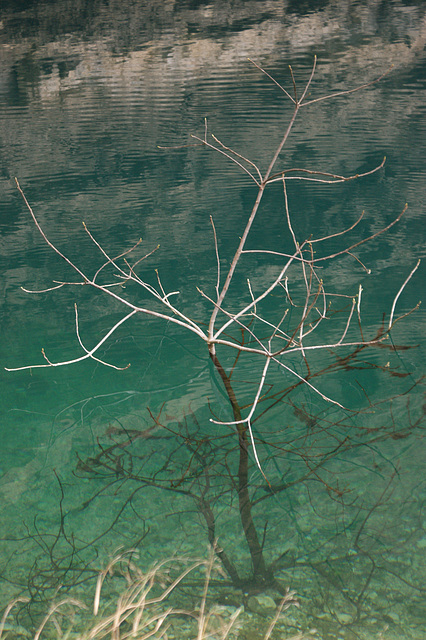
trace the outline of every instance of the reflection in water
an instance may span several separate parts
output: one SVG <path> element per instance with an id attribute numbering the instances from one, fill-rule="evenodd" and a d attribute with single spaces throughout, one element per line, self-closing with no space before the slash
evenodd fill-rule
<path id="1" fill-rule="evenodd" d="M 314 52 L 321 58 L 311 98 L 372 79 L 394 61 L 397 70 L 384 82 L 352 97 L 307 110 L 282 158 L 282 164 L 352 174 L 370 170 L 388 156 L 385 172 L 351 185 L 287 187 L 296 235 L 303 237 L 313 227 L 318 238 L 351 225 L 365 208 L 366 224 L 351 234 L 354 243 L 389 223 L 410 202 L 403 220 L 389 235 L 357 254 L 376 280 L 348 260 L 326 266 L 320 275 L 334 292 L 363 290 L 364 321 L 375 333 L 398 288 L 415 263 L 425 239 L 419 208 L 423 173 L 418 141 L 424 128 L 421 59 L 425 30 L 422 5 L 393 3 L 380 11 L 375 3 L 237 3 L 122 3 L 113 10 L 103 4 L 74 3 L 72 22 L 65 3 L 27 3 L 26 10 L 11 1 L 2 8 L 1 116 L 4 123 L 1 140 L 3 200 L 1 218 L 2 268 L 2 364 L 11 367 L 41 361 L 41 346 L 52 360 L 76 357 L 73 304 L 78 297 L 82 340 L 89 348 L 120 318 L 120 309 L 87 290 L 28 296 L 18 288 L 45 289 L 51 282 L 75 277 L 39 242 L 10 178 L 17 175 L 40 220 L 58 246 L 84 269 L 94 268 L 92 245 L 81 229 L 82 220 L 112 255 L 142 237 L 145 254 L 162 244 L 141 273 L 154 286 L 156 266 L 168 291 L 180 290 L 180 303 L 197 322 L 210 308 L 195 291 L 196 285 L 213 295 L 216 263 L 208 215 L 214 216 L 225 271 L 252 204 L 254 191 L 246 176 L 218 156 L 190 146 L 167 152 L 157 147 L 192 144 L 189 133 L 203 134 L 203 117 L 223 142 L 265 167 L 292 111 L 275 87 L 245 60 L 250 55 L 291 90 L 287 64 L 291 62 L 301 86 L 308 76 Z M 141 547 L 142 565 L 175 553 L 196 555 L 207 546 L 209 506 L 214 510 L 216 534 L 240 574 L 246 576 L 250 566 L 236 506 L 233 431 L 210 423 L 211 409 L 220 420 L 229 412 L 219 380 L 212 379 L 202 347 L 173 327 L 149 321 L 128 326 L 109 343 L 101 357 L 130 369 L 121 373 L 85 363 L 75 368 L 2 374 L 2 467 L 1 598 L 3 605 L 29 583 L 33 599 L 54 598 L 60 583 L 63 590 L 96 575 L 118 545 Z M 421 638 L 423 620 L 421 489 L 421 395 L 416 386 L 412 392 L 357 416 L 327 406 L 314 394 L 302 389 L 280 399 L 264 424 L 254 423 L 260 452 L 273 494 L 253 463 L 252 476 L 255 518 L 268 562 L 277 561 L 276 576 L 302 596 L 300 613 L 292 608 L 286 618 L 286 636 L 316 626 L 322 638 Z M 340 374 L 324 378 L 323 392 L 356 409 L 408 390 L 420 375 L 421 351 L 382 348 L 340 365 Z M 253 228 L 257 246 L 288 252 L 292 245 L 283 225 L 282 185 L 275 185 L 265 197 L 263 219 Z M 421 311 L 394 328 L 392 340 L 402 346 L 419 342 Z M 249 270 L 253 290 L 259 291 L 276 271 L 278 264 L 252 256 Z M 402 313 L 418 303 L 420 276 L 405 290 L 398 307 Z M 243 398 L 255 364 L 249 361 L 237 369 L 236 384 Z M 246 280 L 237 278 L 230 307 L 247 295 Z M 236 606 L 243 596 L 229 588 L 213 594 Z M 311 360 L 317 369 L 337 367 L 332 355 Z M 291 363 L 303 375 L 303 361 Z M 281 388 L 291 383 L 282 375 Z M 288 293 L 297 297 L 296 283 Z"/>

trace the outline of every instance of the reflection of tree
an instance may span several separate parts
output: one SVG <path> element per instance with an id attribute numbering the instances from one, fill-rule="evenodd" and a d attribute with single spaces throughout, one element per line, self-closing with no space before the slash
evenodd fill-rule
<path id="1" fill-rule="evenodd" d="M 422 424 L 422 417 L 408 418 L 402 427 L 396 424 L 389 415 L 377 425 L 372 424 L 370 411 L 384 412 L 381 403 L 369 406 L 368 411 L 350 414 L 325 408 L 315 415 L 304 404 L 291 399 L 302 382 L 277 391 L 271 386 L 263 399 L 259 418 L 268 425 L 265 435 L 258 434 L 255 439 L 268 480 L 260 474 L 250 475 L 250 505 L 260 542 L 261 557 L 251 576 L 240 572 L 242 550 L 235 559 L 228 551 L 226 527 L 223 523 L 223 514 L 232 512 L 239 489 L 237 468 L 238 446 L 231 431 L 221 428 L 213 436 L 208 411 L 187 414 L 172 426 L 159 415 L 149 412 L 151 424 L 143 430 L 129 430 L 119 421 L 108 429 L 108 437 L 99 441 L 99 454 L 79 459 L 76 475 L 104 480 L 102 492 L 133 496 L 136 488 L 151 487 L 189 497 L 204 521 L 210 544 L 219 539 L 218 554 L 233 584 L 244 589 L 257 589 L 266 582 L 278 587 L 275 578 L 283 568 L 309 566 L 335 583 L 343 579 L 340 574 L 342 562 L 350 563 L 360 578 L 369 562 L 372 570 L 358 594 L 354 589 L 350 601 L 360 606 L 377 565 L 385 562 L 388 551 L 387 518 L 377 528 L 381 511 L 391 496 L 397 467 L 380 452 L 380 444 L 390 440 L 400 440 L 413 436 Z M 281 506 L 282 494 L 288 493 L 290 502 L 301 492 L 305 493 L 314 513 L 323 512 L 324 524 L 323 536 L 307 554 L 312 560 L 300 561 L 307 552 L 303 539 L 303 531 L 299 531 L 300 557 L 288 556 L 288 550 L 278 556 L 272 551 L 297 523 L 297 515 L 286 513 L 286 496 L 280 509 L 282 534 L 276 532 L 276 523 L 270 522 L 268 503 Z M 346 357 L 337 359 L 321 371 L 317 371 L 315 377 L 366 369 L 359 353 L 351 353 Z M 341 552 L 334 561 L 321 559 L 322 551 L 333 547 Z M 371 482 L 382 489 L 371 491 L 370 502 L 365 502 L 365 485 Z M 328 534 L 330 519 L 342 521 L 339 527 Z M 395 399 L 409 406 L 408 397 Z M 327 507 L 325 495 L 333 502 Z M 270 539 L 269 526 L 275 528 Z M 242 508 L 241 519 L 247 517 Z M 388 368 L 391 377 L 396 372 Z"/>

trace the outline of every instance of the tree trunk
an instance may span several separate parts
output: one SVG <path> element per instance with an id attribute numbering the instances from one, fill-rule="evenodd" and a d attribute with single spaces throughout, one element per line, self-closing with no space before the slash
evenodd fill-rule
<path id="1" fill-rule="evenodd" d="M 269 573 L 265 563 L 262 546 L 259 541 L 252 514 L 252 505 L 249 493 L 248 479 L 249 449 L 249 442 L 247 436 L 247 426 L 244 424 L 237 424 L 237 430 L 239 441 L 238 491 L 239 509 L 240 517 L 244 533 L 248 546 L 253 566 L 253 578 L 254 582 L 262 582 L 267 581 L 269 577 Z M 214 352 L 210 352 L 210 356 L 224 384 L 227 395 L 230 401 L 235 421 L 239 421 L 242 419 L 241 412 L 237 399 L 229 378 Z"/>

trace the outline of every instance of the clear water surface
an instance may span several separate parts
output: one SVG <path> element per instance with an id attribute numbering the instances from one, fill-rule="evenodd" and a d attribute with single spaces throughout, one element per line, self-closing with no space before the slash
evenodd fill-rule
<path id="1" fill-rule="evenodd" d="M 35 602 L 61 594 L 94 590 L 84 579 L 101 568 L 116 548 L 137 545 L 145 565 L 174 554 L 200 555 L 208 546 L 205 524 L 194 499 L 176 491 L 191 457 L 172 435 L 177 431 L 197 432 L 198 443 L 212 437 L 212 499 L 219 540 L 244 575 L 251 571 L 234 496 L 225 490 L 223 450 L 230 469 L 236 469 L 236 451 L 228 448 L 230 429 L 210 423 L 211 409 L 221 418 L 230 414 L 219 382 L 212 373 L 204 343 L 172 324 L 154 319 L 132 319 L 120 328 L 97 355 L 126 370 L 117 371 L 90 360 L 67 367 L 6 372 L 3 368 L 42 363 L 41 348 L 53 362 L 78 357 L 82 353 L 75 334 L 74 303 L 78 303 L 81 338 L 89 349 L 126 313 L 119 304 L 86 287 L 63 287 L 47 293 L 27 294 L 20 287 L 38 291 L 52 287 L 52 281 L 76 281 L 76 274 L 42 241 L 14 184 L 16 176 L 49 238 L 82 269 L 93 273 L 102 263 L 102 256 L 84 231 L 82 221 L 110 255 L 117 255 L 142 238 L 139 256 L 161 246 L 141 267 L 141 275 L 155 286 L 157 268 L 166 291 L 179 291 L 178 304 L 189 317 L 206 322 L 211 306 L 196 289 L 215 295 L 216 260 L 209 215 L 214 218 L 223 272 L 231 260 L 257 191 L 249 177 L 220 154 L 195 146 L 189 134 L 204 135 L 204 122 L 227 145 L 265 169 L 292 114 L 291 102 L 247 58 L 253 59 L 291 92 L 290 64 L 299 87 L 307 80 L 316 54 L 319 64 L 310 91 L 312 98 L 354 87 L 393 69 L 383 81 L 355 94 L 319 103 L 302 112 L 281 157 L 279 167 L 301 167 L 347 175 L 366 172 L 388 157 L 383 170 L 359 181 L 337 185 L 288 184 L 288 195 L 297 237 L 324 236 L 347 227 L 365 210 L 365 220 L 349 235 L 353 243 L 389 224 L 408 202 L 406 215 L 387 234 L 357 249 L 356 255 L 372 274 L 348 256 L 326 265 L 321 272 L 331 291 L 355 296 L 362 284 L 364 329 L 371 336 L 389 311 L 396 292 L 424 252 L 425 7 L 423 2 L 149 2 L 25 2 L 6 0 L 0 6 L 0 234 L 1 296 L 0 603 L 2 610 L 14 596 L 30 592 Z M 288 483 L 288 490 L 267 496 L 263 480 L 252 461 L 254 512 L 268 561 L 283 556 L 277 577 L 300 595 L 301 611 L 287 618 L 288 635 L 315 627 L 320 638 L 424 638 L 424 476 L 423 417 L 424 309 L 420 308 L 393 328 L 392 344 L 417 348 L 366 350 L 360 368 L 319 377 L 318 388 L 352 409 L 364 409 L 362 416 L 336 410 L 302 385 L 255 425 L 260 454 L 272 481 Z M 120 469 L 92 478 L 84 463 L 129 434 L 146 431 L 153 424 L 149 411 L 166 426 L 127 445 L 142 476 L 152 479 L 165 464 L 171 477 L 162 489 L 135 481 L 121 482 Z M 281 184 L 267 192 L 248 247 L 287 251 L 292 246 L 285 224 Z M 230 308 L 247 297 L 246 277 L 259 289 L 277 270 L 280 260 L 259 254 L 249 256 L 230 291 Z M 421 265 L 398 301 L 397 314 L 406 313 L 424 297 L 425 266 Z M 259 373 L 259 363 L 247 358 L 236 367 L 237 390 L 245 399 Z M 314 472 L 316 459 L 333 439 L 353 443 Z M 278 454 L 270 451 L 285 429 L 295 434 Z M 334 359 L 328 352 L 312 358 L 311 365 L 321 371 Z M 149 295 L 130 286 L 126 294 L 147 305 Z M 77 550 L 75 565 L 64 571 L 72 543 Z M 322 337 L 333 340 L 334 325 L 330 323 Z M 198 496 L 202 488 L 195 478 L 189 489 Z M 330 240 L 331 251 L 340 249 L 341 237 Z M 291 363 L 303 375 L 303 361 Z"/>

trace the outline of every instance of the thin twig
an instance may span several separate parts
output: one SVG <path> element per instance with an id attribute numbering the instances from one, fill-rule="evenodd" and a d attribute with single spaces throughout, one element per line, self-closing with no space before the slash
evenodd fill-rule
<path id="1" fill-rule="evenodd" d="M 324 184 L 337 184 L 354 180 L 374 174 L 382 168 L 386 161 L 386 155 L 380 164 L 373 168 L 373 169 L 366 172 L 349 176 L 344 176 L 321 171 L 298 168 L 293 168 L 281 171 L 271 176 L 266 182 L 271 183 L 278 181 L 284 177 L 288 180 L 296 180 L 314 182 Z M 305 173 L 309 175 L 317 175 L 326 176 L 330 178 L 329 180 L 318 178 L 312 178 L 304 176 L 298 176 L 287 175 L 294 172 L 298 172 Z"/>
<path id="2" fill-rule="evenodd" d="M 295 101 L 293 97 L 283 88 L 281 84 L 279 84 L 277 80 L 255 62 L 252 59 L 248 58 L 249 61 L 258 69 L 272 81 L 295 105 Z"/>
<path id="3" fill-rule="evenodd" d="M 221 147 L 242 160 L 246 162 L 255 169 L 259 177 L 259 181 L 262 182 L 263 180 L 262 175 L 259 169 L 255 163 L 251 161 L 247 158 L 229 147 L 228 147 L 221 142 L 216 136 L 212 134 L 212 137 Z"/>
<path id="4" fill-rule="evenodd" d="M 341 96 L 351 94 L 359 91 L 375 84 L 382 80 L 386 76 L 390 73 L 394 66 L 393 63 L 384 73 L 377 78 L 367 83 L 360 85 L 353 89 L 336 92 L 319 98 L 313 99 L 307 102 L 304 102 L 302 106 L 305 107 L 315 103 Z"/>
<path id="5" fill-rule="evenodd" d="M 215 287 L 217 296 L 217 300 L 219 299 L 220 277 L 221 276 L 220 259 L 218 245 L 217 236 L 215 227 L 213 219 L 213 218 L 210 214 L 210 221 L 212 226 L 213 232 L 215 251 L 217 267 L 217 278 L 216 285 Z"/>
<path id="6" fill-rule="evenodd" d="M 43 356 L 47 362 L 47 364 L 28 365 L 14 368 L 4 368 L 8 371 L 16 371 L 39 368 L 54 367 L 64 366 L 80 362 L 89 358 L 93 358 L 93 354 L 97 352 L 98 350 L 119 327 L 131 317 L 137 313 L 137 309 L 133 311 L 116 323 L 92 349 L 88 350 L 84 347 L 83 347 L 86 352 L 86 355 L 65 361 L 62 361 L 54 363 L 48 359 L 43 348 L 42 351 Z M 122 369 L 111 364 L 104 362 L 101 363 L 104 364 L 115 369 Z M 77 336 L 78 334 L 78 323 L 77 325 Z M 77 315 L 77 307 L 75 307 L 76 313 Z M 79 338 L 80 344 L 82 344 L 80 340 Z M 129 368 L 130 364 L 126 368 Z"/>
<path id="7" fill-rule="evenodd" d="M 231 155 L 220 149 L 211 144 L 203 139 L 202 139 L 195 135 L 191 134 L 191 137 L 200 141 L 204 145 L 212 149 L 226 157 L 238 166 L 246 173 L 250 176 L 253 181 L 260 187 L 260 183 L 250 171 L 242 164 Z M 238 156 L 237 152 L 231 152 L 233 153 Z M 254 164 L 250 162 L 251 165 Z"/>
<path id="8" fill-rule="evenodd" d="M 393 323 L 393 319 L 396 306 L 398 300 L 405 287 L 418 268 L 420 264 L 420 258 L 404 282 L 401 286 L 394 299 L 393 302 L 391 310 L 388 328 L 391 329 Z"/>

